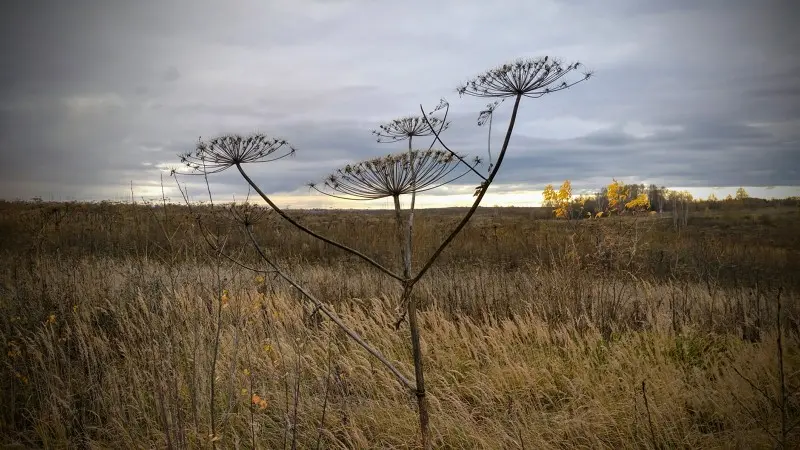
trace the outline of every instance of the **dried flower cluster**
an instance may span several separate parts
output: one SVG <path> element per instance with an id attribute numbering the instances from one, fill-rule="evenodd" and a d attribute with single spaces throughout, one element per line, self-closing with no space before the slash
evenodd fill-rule
<path id="1" fill-rule="evenodd" d="M 592 76 L 592 72 L 584 72 L 582 78 L 572 82 L 562 81 L 567 75 L 580 67 L 582 63 L 576 62 L 565 66 L 559 59 L 550 59 L 546 56 L 542 58 L 519 60 L 513 63 L 508 63 L 484 73 L 478 76 L 457 88 L 458 94 L 479 97 L 502 98 L 521 96 L 532 98 L 538 98 L 546 94 L 566 89 L 580 82 L 588 79 Z"/>
<path id="2" fill-rule="evenodd" d="M 477 123 L 478 126 L 482 126 L 490 122 L 493 116 L 493 114 L 496 109 L 504 100 L 504 99 L 487 104 L 485 109 L 479 112 Z"/>
<path id="3" fill-rule="evenodd" d="M 273 211 L 268 208 L 248 202 L 242 203 L 233 203 L 227 208 L 231 219 L 236 222 L 246 226 L 253 225 L 261 221 Z"/>
<path id="4" fill-rule="evenodd" d="M 445 122 L 435 117 L 427 117 L 428 123 L 424 117 L 412 117 L 410 116 L 396 119 L 386 124 L 382 125 L 376 130 L 372 130 L 372 134 L 376 135 L 379 143 L 396 142 L 413 139 L 413 137 L 431 136 L 433 134 L 430 128 L 433 127 L 439 132 L 446 130 L 449 126 L 449 122 Z"/>
<path id="5" fill-rule="evenodd" d="M 471 168 L 457 174 L 453 174 L 461 162 L 447 150 L 415 150 L 390 155 L 365 161 L 339 169 L 325 179 L 324 187 L 333 192 L 327 192 L 312 182 L 309 186 L 321 193 L 338 198 L 358 200 L 371 200 L 427 191 L 452 182 L 468 173 Z"/>
<path id="6" fill-rule="evenodd" d="M 194 152 L 190 152 L 180 155 L 182 163 L 194 171 L 209 174 L 223 171 L 232 166 L 249 163 L 257 163 L 274 161 L 294 154 L 295 150 L 286 140 L 271 138 L 263 134 L 254 134 L 247 137 L 236 135 L 226 135 L 215 138 L 207 142 L 199 142 Z"/>

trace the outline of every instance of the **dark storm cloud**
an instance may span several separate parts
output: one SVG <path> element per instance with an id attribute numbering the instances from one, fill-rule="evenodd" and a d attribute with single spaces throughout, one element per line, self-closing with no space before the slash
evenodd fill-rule
<path id="1" fill-rule="evenodd" d="M 741 126 L 720 127 L 705 129 L 700 125 L 684 130 L 659 132 L 650 136 L 634 137 L 620 130 L 595 133 L 575 139 L 555 141 L 521 137 L 512 146 L 523 150 L 509 158 L 507 168 L 498 181 L 526 179 L 538 190 L 548 183 L 557 183 L 565 179 L 635 179 L 648 184 L 688 186 L 733 186 L 742 184 L 763 185 L 765 180 L 776 179 L 787 185 L 800 185 L 800 176 L 797 172 L 797 146 L 777 139 L 771 134 L 754 127 Z M 594 186 L 578 181 L 579 188 L 590 188 Z"/>
<path id="2" fill-rule="evenodd" d="M 259 131 L 289 139 L 300 151 L 291 159 L 249 168 L 266 191 L 307 193 L 303 185 L 346 163 L 403 149 L 403 145 L 376 144 L 369 131 L 383 121 L 417 112 L 421 102 L 430 110 L 442 95 L 451 101 L 453 126 L 445 135 L 454 149 L 486 158 L 485 129 L 475 127 L 475 116 L 487 101 L 457 98 L 453 86 L 473 75 L 512 58 L 550 54 L 581 61 L 597 71 L 597 77 L 568 91 L 524 103 L 496 191 L 534 189 L 569 178 L 578 189 L 593 189 L 615 176 L 626 180 L 685 186 L 800 184 L 797 168 L 800 133 L 800 67 L 797 10 L 777 1 L 644 2 L 631 0 L 503 1 L 487 4 L 449 1 L 420 5 L 361 1 L 188 2 L 113 2 L 82 0 L 73 3 L 5 1 L 0 18 L 0 52 L 7 63 L 0 73 L 0 198 L 29 197 L 51 192 L 96 200 L 126 189 L 131 180 L 145 191 L 158 183 L 161 169 L 177 163 L 177 154 L 192 149 L 199 136 Z M 233 170 L 213 177 L 214 189 L 223 199 L 247 190 L 237 174 Z M 511 106 L 506 102 L 497 112 L 493 142 L 496 156 Z M 476 183 L 468 179 L 460 189 L 468 192 Z"/>

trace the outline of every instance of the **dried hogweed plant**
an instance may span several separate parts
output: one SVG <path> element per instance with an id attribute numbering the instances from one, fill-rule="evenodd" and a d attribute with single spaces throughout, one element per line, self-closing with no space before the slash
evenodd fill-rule
<path id="1" fill-rule="evenodd" d="M 431 448 L 428 413 L 416 299 L 412 294 L 414 287 L 430 269 L 438 258 L 471 219 L 501 168 L 513 133 L 522 98 L 536 98 L 567 89 L 592 77 L 592 72 L 580 72 L 582 65 L 576 62 L 566 65 L 559 60 L 544 57 L 514 61 L 480 74 L 457 88 L 458 95 L 498 99 L 479 114 L 478 125 L 488 124 L 490 134 L 494 111 L 505 98 L 514 98 L 514 103 L 502 145 L 486 176 L 476 170 L 478 160 L 469 163 L 459 154 L 448 147 L 440 136 L 449 124 L 446 119 L 450 104 L 443 99 L 433 112 L 427 114 L 420 104 L 421 116 L 398 119 L 373 130 L 379 142 L 409 141 L 408 152 L 362 162 L 339 169 L 326 179 L 322 186 L 312 185 L 317 191 L 334 197 L 364 200 L 393 197 L 402 256 L 402 273 L 398 273 L 365 254 L 311 230 L 284 212 L 258 187 L 244 170 L 243 164 L 272 161 L 288 155 L 279 152 L 287 146 L 291 155 L 295 150 L 284 141 L 257 135 L 248 138 L 225 136 L 200 145 L 194 155 L 184 155 L 183 160 L 189 167 L 207 174 L 235 167 L 253 190 L 281 217 L 303 232 L 360 258 L 387 275 L 397 280 L 402 286 L 401 304 L 409 323 L 415 376 L 412 382 L 398 368 L 348 327 L 322 302 L 296 282 L 276 264 L 254 237 L 250 225 L 245 225 L 251 242 L 263 260 L 279 275 L 315 305 L 315 309 L 328 317 L 393 373 L 400 383 L 417 396 L 421 440 L 424 448 Z M 411 268 L 411 247 L 414 199 L 416 194 L 453 182 L 469 173 L 475 174 L 482 182 L 475 190 L 473 205 L 416 272 Z M 410 195 L 412 199 L 409 217 L 404 228 L 398 199 L 402 195 Z M 413 150 L 412 138 L 433 135 L 433 142 L 428 150 Z M 445 119 L 434 118 L 431 114 L 444 109 Z M 432 150 L 436 142 L 445 150 Z"/>
<path id="2" fill-rule="evenodd" d="M 416 311 L 416 302 L 410 301 L 414 285 L 409 283 L 412 275 L 413 222 L 414 201 L 417 193 L 426 192 L 453 182 L 472 172 L 481 161 L 477 158 L 470 164 L 463 163 L 464 157 L 453 152 L 442 150 L 427 149 L 429 150 L 411 150 L 365 161 L 340 168 L 326 178 L 321 187 L 312 183 L 310 187 L 323 194 L 342 199 L 355 200 L 371 200 L 390 197 L 393 199 L 397 232 L 397 242 L 400 250 L 402 271 L 402 294 L 400 304 L 402 314 L 396 325 L 398 329 L 403 317 L 408 317 L 411 330 L 415 367 L 416 392 L 418 399 L 421 424 L 427 443 L 427 406 L 424 393 L 424 376 L 422 368 L 419 328 Z M 408 213 L 408 219 L 404 222 L 400 199 L 404 195 L 411 195 L 411 201 Z M 431 119 L 432 126 L 438 123 Z"/>
<path id="3" fill-rule="evenodd" d="M 460 95 L 490 98 L 515 98 L 514 105 L 503 143 L 496 162 L 489 170 L 489 176 L 485 177 L 473 170 L 483 181 L 476 189 L 475 200 L 467 213 L 413 277 L 407 277 L 403 282 L 404 287 L 403 300 L 407 302 L 407 313 L 411 332 L 420 423 L 423 446 L 427 449 L 431 446 L 425 396 L 424 374 L 416 315 L 416 302 L 412 294 L 414 285 L 423 277 L 439 256 L 459 233 L 473 216 L 500 169 L 510 142 L 520 104 L 522 98 L 538 98 L 547 94 L 567 89 L 592 77 L 592 72 L 584 72 L 580 78 L 570 80 L 567 76 L 581 67 L 580 63 L 574 63 L 564 66 L 562 61 L 545 58 L 521 60 L 498 67 L 476 77 L 456 89 Z M 442 140 L 434 122 L 429 119 L 421 104 L 420 110 L 435 140 L 450 153 L 454 153 Z M 499 103 L 493 103 L 479 114 L 478 124 L 482 125 L 488 122 L 491 128 L 493 114 Z M 449 110 L 449 104 L 443 99 L 434 111 L 445 109 L 445 118 Z M 491 155 L 491 146 L 489 141 L 489 155 Z"/>

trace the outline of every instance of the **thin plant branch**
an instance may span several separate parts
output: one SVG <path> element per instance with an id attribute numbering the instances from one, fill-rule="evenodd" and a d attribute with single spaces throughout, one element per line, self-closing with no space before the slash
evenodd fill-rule
<path id="1" fill-rule="evenodd" d="M 318 428 L 318 433 L 315 445 L 315 449 L 318 450 L 320 446 L 324 429 L 330 389 L 330 382 L 332 367 L 332 337 L 329 332 L 327 347 L 327 366 L 325 387 L 322 410 L 320 421 Z M 314 311 L 318 311 L 317 307 Z"/>
<path id="2" fill-rule="evenodd" d="M 489 176 L 480 186 L 476 199 L 470 209 L 456 227 L 441 244 L 416 275 L 411 281 L 412 284 L 417 283 L 433 265 L 436 260 L 447 247 L 450 243 L 460 232 L 469 221 L 476 211 L 480 204 L 488 189 L 498 172 L 504 158 L 511 136 L 522 96 L 521 95 L 516 97 L 505 139 L 496 164 Z M 421 110 L 423 105 L 420 105 Z"/>
<path id="3" fill-rule="evenodd" d="M 247 182 L 276 213 L 300 230 L 324 242 L 348 252 L 360 258 L 391 277 L 402 282 L 403 278 L 365 254 L 346 245 L 336 242 L 309 229 L 295 220 L 276 205 L 252 180 L 243 169 L 240 164 L 235 164 L 240 173 Z"/>
<path id="4" fill-rule="evenodd" d="M 577 62 L 564 67 L 558 59 L 551 60 L 547 56 L 540 58 L 517 61 L 486 72 L 456 89 L 459 94 L 478 97 L 499 98 L 515 97 L 515 100 L 504 141 L 496 163 L 488 176 L 476 191 L 476 199 L 469 211 L 450 234 L 442 243 L 411 281 L 412 285 L 420 280 L 450 243 L 457 236 L 474 214 L 498 172 L 505 156 L 515 124 L 520 102 L 523 97 L 532 98 L 539 98 L 547 94 L 567 89 L 590 78 L 594 73 L 585 71 L 583 78 L 570 82 L 564 81 L 553 89 L 552 85 L 580 67 L 581 63 Z M 421 104 L 420 109 L 424 116 L 424 110 Z M 432 130 L 431 123 L 426 121 Z"/>
<path id="5" fill-rule="evenodd" d="M 482 126 L 488 122 L 487 150 L 489 160 L 488 171 L 492 171 L 493 163 L 491 149 L 491 139 L 494 111 L 504 99 L 488 104 L 485 110 L 481 111 L 478 118 L 478 126 Z"/>
<path id="6" fill-rule="evenodd" d="M 462 163 L 471 168 L 472 172 L 485 181 L 488 178 L 479 172 L 471 165 L 464 160 L 463 157 L 456 152 L 450 149 L 443 141 L 440 137 L 441 130 L 437 131 L 434 129 L 435 123 L 428 120 L 420 104 L 420 108 L 422 112 L 422 117 L 425 118 L 425 122 L 429 127 L 434 137 L 434 142 L 431 146 L 437 142 L 447 151 L 460 160 Z M 445 118 L 449 112 L 449 104 L 446 100 L 442 99 L 437 109 L 445 108 Z"/>
<path id="7" fill-rule="evenodd" d="M 190 214 L 195 215 L 195 220 L 200 230 L 202 236 L 211 249 L 221 256 L 237 266 L 255 273 L 270 274 L 274 274 L 274 271 L 270 271 L 250 266 L 227 254 L 210 239 L 209 235 L 213 234 L 207 228 L 200 218 L 199 213 L 194 213 L 193 208 L 188 199 L 188 194 L 184 193 L 184 192 L 177 180 L 177 174 L 173 174 L 176 180 L 177 187 L 189 210 Z"/>
<path id="8" fill-rule="evenodd" d="M 647 395 L 646 386 L 646 381 L 642 381 L 641 388 L 644 400 L 645 407 L 648 421 L 651 443 L 657 450 L 659 446 L 656 440 L 654 428 L 650 410 L 649 403 Z"/>
<path id="9" fill-rule="evenodd" d="M 406 377 L 379 351 L 371 346 L 359 335 L 353 331 L 333 312 L 328 308 L 312 294 L 302 287 L 277 266 L 265 253 L 253 235 L 251 227 L 247 226 L 246 230 L 251 241 L 262 260 L 263 260 L 282 278 L 316 306 L 320 312 L 326 316 L 331 320 L 358 344 L 379 361 L 394 375 L 401 384 L 411 391 L 415 390 L 414 384 Z"/>

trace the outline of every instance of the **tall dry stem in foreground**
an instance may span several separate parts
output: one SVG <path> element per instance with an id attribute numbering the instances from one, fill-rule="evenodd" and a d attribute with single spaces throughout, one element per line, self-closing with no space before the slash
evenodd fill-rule
<path id="1" fill-rule="evenodd" d="M 425 395 L 425 388 L 420 341 L 420 333 L 416 310 L 416 301 L 412 299 L 413 284 L 409 282 L 412 272 L 413 209 L 417 192 L 426 192 L 455 181 L 472 171 L 479 161 L 464 168 L 459 164 L 464 160 L 462 156 L 442 150 L 429 150 L 425 151 L 415 150 L 366 161 L 340 169 L 326 179 L 322 189 L 313 184 L 310 186 L 319 192 L 334 197 L 354 200 L 373 199 L 392 197 L 394 206 L 397 231 L 397 242 L 400 251 L 402 272 L 400 308 L 409 319 L 415 370 L 416 389 L 420 422 L 424 442 L 428 442 L 427 432 L 428 426 L 428 411 Z M 403 222 L 400 196 L 410 193 L 411 199 L 407 221 Z M 381 126 L 385 131 L 388 126 Z"/>
<path id="2" fill-rule="evenodd" d="M 409 150 L 404 167 L 402 158 L 381 167 L 374 164 L 361 166 L 362 172 L 356 174 L 346 168 L 343 174 L 350 177 L 344 191 L 346 195 L 362 196 L 381 187 L 380 181 L 393 181 L 382 185 L 392 187 L 390 194 L 394 198 L 398 229 L 402 230 L 399 201 L 399 194 L 407 192 L 412 195 L 412 211 L 416 192 L 421 191 L 425 165 L 414 156 L 410 140 L 414 136 L 424 132 L 423 123 L 447 153 L 426 153 L 436 163 L 430 165 L 430 188 L 450 172 L 442 162 L 452 163 L 454 159 L 466 165 L 465 173 L 473 172 L 482 180 L 475 192 L 475 199 L 468 212 L 415 273 L 411 272 L 411 254 L 410 249 L 412 220 L 408 221 L 404 240 L 400 230 L 400 240 L 405 242 L 403 254 L 403 271 L 400 275 L 365 254 L 313 231 L 293 218 L 275 204 L 253 181 L 243 168 L 246 163 L 276 160 L 286 155 L 273 156 L 287 141 L 270 139 L 263 135 L 256 135 L 245 138 L 238 136 L 223 136 L 197 146 L 196 151 L 182 156 L 183 162 L 204 174 L 218 172 L 235 166 L 245 180 L 277 214 L 302 231 L 322 241 L 355 255 L 391 277 L 397 279 L 403 286 L 402 302 L 407 303 L 406 311 L 410 327 L 415 373 L 414 390 L 418 400 L 421 438 L 424 449 L 431 447 L 419 328 L 417 321 L 417 303 L 413 295 L 413 288 L 431 268 L 438 258 L 471 219 L 498 173 L 508 149 L 522 98 L 539 98 L 545 95 L 567 89 L 590 78 L 592 72 L 587 72 L 575 80 L 567 81 L 570 74 L 581 67 L 580 63 L 563 64 L 560 60 L 544 57 L 513 62 L 485 72 L 457 88 L 459 95 L 499 99 L 514 98 L 514 104 L 503 143 L 495 163 L 487 176 L 483 176 L 444 143 L 441 138 L 450 104 L 443 100 L 435 110 L 445 109 L 445 120 L 431 119 L 420 104 L 421 119 L 398 120 L 375 133 L 391 140 L 409 139 Z M 283 273 L 282 277 L 296 287 L 321 310 L 322 304 Z M 405 385 L 407 380 L 387 360 L 381 360 Z M 281 273 L 264 251 L 259 249 L 259 255 L 277 271 Z M 492 107 L 480 114 L 478 123 L 485 123 L 487 115 L 495 111 Z M 370 347 L 362 340 L 359 344 L 380 359 L 380 353 Z M 336 189 L 342 186 L 335 176 L 330 186 Z M 392 167 L 398 171 L 390 177 Z M 348 330 L 342 323 L 337 322 L 343 329 Z"/>

